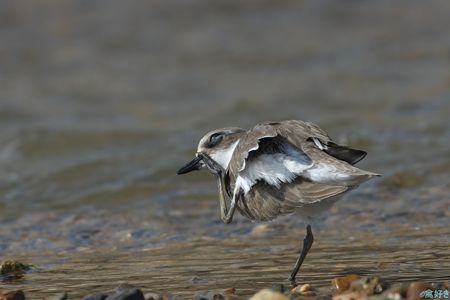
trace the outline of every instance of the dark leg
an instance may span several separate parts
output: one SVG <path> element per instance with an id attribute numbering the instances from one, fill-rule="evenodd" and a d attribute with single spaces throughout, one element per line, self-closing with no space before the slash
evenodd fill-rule
<path id="1" fill-rule="evenodd" d="M 313 243 L 314 239 L 311 229 L 311 226 L 308 224 L 306 228 L 307 233 L 304 239 L 303 246 L 301 253 L 298 259 L 297 260 L 293 270 L 289 278 L 292 284 L 295 284 L 295 279 L 298 272 L 305 258 Z"/>

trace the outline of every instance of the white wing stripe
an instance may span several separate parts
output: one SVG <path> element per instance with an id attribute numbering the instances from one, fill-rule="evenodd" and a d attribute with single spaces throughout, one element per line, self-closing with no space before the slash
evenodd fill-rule
<path id="1" fill-rule="evenodd" d="M 263 180 L 269 184 L 279 188 L 284 183 L 291 182 L 300 174 L 312 167 L 313 163 L 305 164 L 304 154 L 297 151 L 299 153 L 292 153 L 292 155 L 288 155 L 283 153 L 271 154 L 263 154 L 247 163 L 246 169 L 240 172 L 236 180 L 236 187 L 242 188 L 246 194 L 258 180 Z"/>

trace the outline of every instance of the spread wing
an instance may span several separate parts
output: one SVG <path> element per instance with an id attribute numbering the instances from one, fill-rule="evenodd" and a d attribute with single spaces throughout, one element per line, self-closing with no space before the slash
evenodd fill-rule
<path id="1" fill-rule="evenodd" d="M 280 122 L 271 122 L 259 124 L 245 134 L 237 146 L 229 166 L 229 173 L 235 189 L 241 189 L 248 194 L 257 183 L 263 182 L 277 190 L 296 180 L 300 177 L 304 182 L 309 181 L 313 184 L 322 184 L 330 186 L 338 186 L 343 187 L 330 194 L 337 194 L 349 187 L 355 185 L 372 177 L 376 174 L 358 169 L 349 164 L 358 161 L 364 157 L 365 152 L 337 145 L 330 138 L 322 129 L 312 123 L 293 120 Z M 302 187 L 304 191 L 296 192 L 304 196 L 296 198 L 297 203 L 309 203 L 325 199 L 319 194 L 306 196 L 308 189 L 305 182 Z"/>
<path id="2" fill-rule="evenodd" d="M 259 143 L 261 139 L 272 138 L 279 135 L 287 139 L 292 144 L 301 150 L 301 145 L 305 143 L 310 138 L 314 137 L 325 143 L 331 142 L 331 140 L 327 134 L 315 124 L 296 120 L 287 120 L 289 121 L 260 123 L 245 133 L 235 150 L 229 167 L 232 173 L 236 174 L 245 168 L 247 158 L 251 152 L 257 151 L 260 147 Z"/>

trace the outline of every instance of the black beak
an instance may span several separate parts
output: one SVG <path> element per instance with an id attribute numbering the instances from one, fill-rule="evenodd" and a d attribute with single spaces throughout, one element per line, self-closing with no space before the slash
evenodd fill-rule
<path id="1" fill-rule="evenodd" d="M 201 162 L 203 158 L 201 155 L 199 155 L 178 170 L 177 173 L 179 175 L 187 173 L 195 170 L 199 170 L 201 167 Z"/>

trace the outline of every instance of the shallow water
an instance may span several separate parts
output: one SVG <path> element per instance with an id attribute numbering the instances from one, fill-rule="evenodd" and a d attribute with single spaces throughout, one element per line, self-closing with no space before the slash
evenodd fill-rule
<path id="1" fill-rule="evenodd" d="M 39 264 L 39 268 L 17 282 L 6 284 L 10 287 L 24 288 L 31 295 L 49 296 L 61 291 L 69 291 L 70 297 L 79 298 L 91 292 L 111 292 L 120 282 L 127 282 L 149 291 L 172 294 L 184 298 L 191 298 L 196 292 L 212 290 L 217 292 L 232 287 L 236 288 L 236 294 L 242 298 L 251 295 L 257 290 L 279 284 L 286 284 L 286 279 L 292 265 L 296 258 L 295 245 L 300 244 L 298 239 L 292 238 L 302 235 L 299 230 L 282 231 L 277 234 L 251 234 L 223 239 L 203 238 L 137 252 L 115 251 L 93 251 L 87 250 L 75 253 L 61 253 L 50 257 L 42 253 L 22 258 Z M 323 232 L 316 236 L 316 242 L 301 271 L 298 281 L 311 283 L 323 294 L 329 293 L 331 277 L 352 273 L 363 275 L 381 276 L 385 282 L 391 283 L 420 280 L 435 282 L 448 280 L 448 241 L 441 238 L 450 234 L 449 227 L 436 226 L 419 229 L 403 229 L 396 232 L 403 237 L 394 237 L 389 233 L 382 234 L 366 232 L 348 236 L 339 231 Z M 392 244 L 385 242 L 391 239 L 397 240 Z M 416 240 L 424 240 L 420 244 Z"/>
<path id="2" fill-rule="evenodd" d="M 22 1 L 1 1 L 0 9 L 0 259 L 16 258 L 39 267 L 21 281 L 1 284 L 26 289 L 32 298 L 65 290 L 76 297 L 95 291 L 108 291 L 124 280 L 147 289 L 191 297 L 197 291 L 235 287 L 240 295 L 248 295 L 263 287 L 285 282 L 304 234 L 303 224 L 293 216 L 258 226 L 238 216 L 231 225 L 220 224 L 216 183 L 206 172 L 176 177 L 175 170 L 192 157 L 197 141 L 206 131 L 227 125 L 249 127 L 262 120 L 297 119 L 315 121 L 339 142 L 364 149 L 370 154 L 359 166 L 385 175 L 356 189 L 313 225 L 316 241 L 304 265 L 302 280 L 325 288 L 333 277 L 352 272 L 379 276 L 393 282 L 423 279 L 430 281 L 450 280 L 450 185 L 448 180 L 450 173 L 450 71 L 449 4 L 440 1 L 429 5 L 421 1 L 395 2 L 342 1 L 269 2 L 257 1 L 245 5 L 238 1 L 180 1 L 125 4 L 121 2 L 65 2 L 50 0 L 33 3 Z"/>

